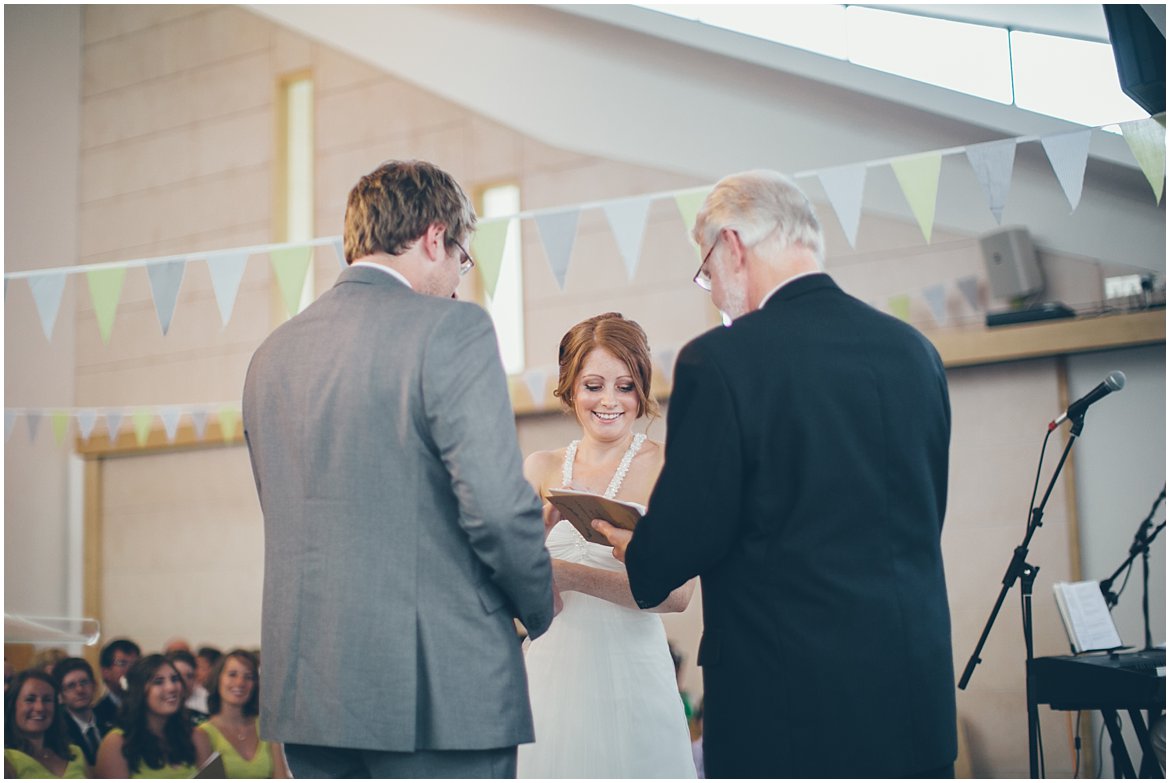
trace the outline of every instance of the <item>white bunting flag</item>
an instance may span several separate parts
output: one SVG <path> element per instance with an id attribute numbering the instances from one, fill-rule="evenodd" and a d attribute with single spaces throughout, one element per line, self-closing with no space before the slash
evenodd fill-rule
<path id="1" fill-rule="evenodd" d="M 190 412 L 195 433 L 198 440 L 204 439 L 208 418 L 208 411 L 204 409 L 195 409 Z"/>
<path id="2" fill-rule="evenodd" d="M 30 411 L 26 411 L 25 415 L 30 443 L 35 441 L 42 415 L 40 412 Z"/>
<path id="3" fill-rule="evenodd" d="M 79 433 L 85 442 L 89 441 L 95 426 L 97 417 L 96 411 L 92 410 L 82 410 L 77 412 L 76 416 Z"/>
<path id="4" fill-rule="evenodd" d="M 535 218 L 550 266 L 562 291 L 564 288 L 567 271 L 575 239 L 580 209 L 575 207 L 570 209 L 554 212 L 538 214 Z"/>
<path id="5" fill-rule="evenodd" d="M 928 287 L 923 290 L 923 295 L 931 311 L 933 317 L 937 325 L 941 326 L 945 326 L 949 320 L 946 305 L 946 293 L 944 285 L 940 283 Z"/>
<path id="6" fill-rule="evenodd" d="M 238 291 L 249 254 L 237 252 L 208 256 L 206 260 L 211 275 L 215 297 L 220 311 L 222 325 L 226 326 L 231 317 Z"/>
<path id="7" fill-rule="evenodd" d="M 1003 213 L 1010 188 L 1016 145 L 1015 138 L 969 146 L 966 150 L 967 157 L 986 196 L 989 208 L 998 224 L 1002 224 Z"/>
<path id="8" fill-rule="evenodd" d="M 184 258 L 162 263 L 149 265 L 147 269 L 152 294 L 158 319 L 163 335 L 167 335 L 173 316 L 178 294 L 183 278 L 187 262 Z"/>
<path id="9" fill-rule="evenodd" d="M 65 273 L 50 273 L 28 277 L 28 283 L 41 323 L 43 332 L 47 340 L 51 340 L 58 314 L 66 277 Z"/>
<path id="10" fill-rule="evenodd" d="M 344 253 L 343 241 L 339 238 L 332 242 L 332 246 L 339 265 L 343 269 L 347 268 L 347 264 Z"/>
<path id="11" fill-rule="evenodd" d="M 112 444 L 116 442 L 118 438 L 118 434 L 123 418 L 123 413 L 112 411 L 107 411 L 105 415 L 107 432 L 109 441 Z"/>
<path id="12" fill-rule="evenodd" d="M 537 408 L 543 409 L 547 405 L 546 389 L 551 370 L 548 366 L 529 368 L 522 375 L 523 380 L 527 387 L 533 401 Z"/>
<path id="13" fill-rule="evenodd" d="M 866 169 L 864 165 L 831 168 L 818 173 L 819 178 L 851 247 L 856 247 L 856 242 L 862 206 Z"/>
<path id="14" fill-rule="evenodd" d="M 162 419 L 168 443 L 173 443 L 176 436 L 179 420 L 182 412 L 180 408 L 171 406 L 173 407 L 165 407 L 158 410 L 158 415 Z"/>
<path id="15" fill-rule="evenodd" d="M 634 278 L 639 261 L 651 199 L 647 197 L 633 197 L 606 202 L 602 207 L 626 268 L 629 281 Z"/>
<path id="16" fill-rule="evenodd" d="M 1075 211 L 1081 197 L 1092 131 L 1085 130 L 1041 138 L 1041 142 L 1070 205 L 1070 211 Z"/>
<path id="17" fill-rule="evenodd" d="M 960 278 L 955 282 L 967 303 L 973 311 L 980 311 L 979 290 L 979 278 L 973 275 L 969 275 Z"/>
<path id="18" fill-rule="evenodd" d="M 661 372 L 667 384 L 672 383 L 674 364 L 677 354 L 677 348 L 671 347 L 654 350 L 652 354 L 654 360 Z"/>

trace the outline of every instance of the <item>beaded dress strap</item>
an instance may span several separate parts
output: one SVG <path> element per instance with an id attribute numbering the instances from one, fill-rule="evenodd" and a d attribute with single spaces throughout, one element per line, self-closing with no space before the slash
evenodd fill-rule
<path id="1" fill-rule="evenodd" d="M 629 447 L 623 456 L 604 494 L 608 498 L 615 498 L 628 472 L 632 460 L 646 439 L 646 434 L 638 433 L 634 437 Z M 579 440 L 574 440 L 567 446 L 562 467 L 562 486 L 569 487 L 572 481 L 572 471 Z"/>

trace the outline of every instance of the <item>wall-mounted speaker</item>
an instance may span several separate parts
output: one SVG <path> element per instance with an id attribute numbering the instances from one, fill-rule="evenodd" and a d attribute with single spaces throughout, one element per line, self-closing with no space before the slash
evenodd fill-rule
<path id="1" fill-rule="evenodd" d="M 1103 5 L 1121 88 L 1133 100 L 1151 115 L 1164 112 L 1166 107 L 1166 37 L 1150 17 L 1148 12 L 1139 4 L 1111 4 Z"/>
<path id="2" fill-rule="evenodd" d="M 986 235 L 979 238 L 991 292 L 994 298 L 1009 300 L 1038 293 L 1044 288 L 1044 282 L 1037 256 L 1028 231 L 1025 227 L 1010 227 Z"/>

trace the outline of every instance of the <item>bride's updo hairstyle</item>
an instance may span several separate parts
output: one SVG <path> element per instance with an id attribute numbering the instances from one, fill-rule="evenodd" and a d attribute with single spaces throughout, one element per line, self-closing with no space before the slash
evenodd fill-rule
<path id="1" fill-rule="evenodd" d="M 561 340 L 559 350 L 559 379 L 553 396 L 558 397 L 566 410 L 572 412 L 574 404 L 574 389 L 587 356 L 596 348 L 603 348 L 630 368 L 639 402 L 637 414 L 638 418 L 648 415 L 654 417 L 659 416 L 659 406 L 650 394 L 652 366 L 648 340 L 642 327 L 633 320 L 625 319 L 620 313 L 610 312 L 587 319 L 572 327 Z"/>

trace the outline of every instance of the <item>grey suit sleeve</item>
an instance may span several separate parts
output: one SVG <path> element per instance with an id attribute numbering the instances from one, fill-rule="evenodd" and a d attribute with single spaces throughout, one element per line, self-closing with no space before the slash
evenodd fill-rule
<path id="1" fill-rule="evenodd" d="M 514 419 L 493 327 L 488 315 L 476 305 L 463 304 L 451 307 L 427 341 L 423 363 L 423 398 L 427 426 L 449 472 L 459 507 L 459 520 L 477 557 L 486 566 L 496 586 L 506 595 L 520 620 L 534 639 L 551 624 L 553 609 L 551 562 L 545 548 L 540 500 L 524 478 Z"/>

